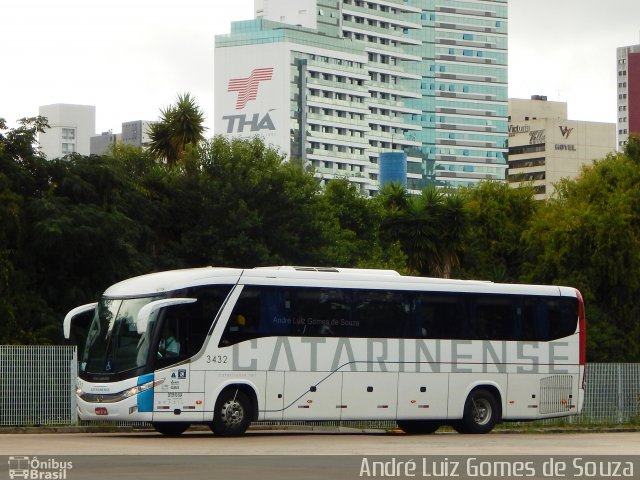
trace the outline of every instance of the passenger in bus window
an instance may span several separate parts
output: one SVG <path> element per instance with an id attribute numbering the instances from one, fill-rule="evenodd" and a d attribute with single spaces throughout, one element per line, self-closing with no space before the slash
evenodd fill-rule
<path id="1" fill-rule="evenodd" d="M 243 331 L 245 330 L 246 322 L 246 318 L 245 316 L 241 314 L 237 314 L 229 326 L 229 331 L 232 332 L 236 332 Z"/>

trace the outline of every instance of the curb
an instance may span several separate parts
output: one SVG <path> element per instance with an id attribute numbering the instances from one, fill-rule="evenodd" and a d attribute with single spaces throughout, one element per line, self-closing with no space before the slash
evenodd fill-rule
<path id="1" fill-rule="evenodd" d="M 155 432 L 152 426 L 30 426 L 26 427 L 18 426 L 0 427 L 0 434 L 46 434 L 126 433 Z M 403 431 L 397 428 L 383 428 L 336 426 L 298 425 L 254 425 L 249 427 L 249 431 L 260 432 L 281 431 L 309 432 L 335 434 L 341 433 L 350 434 L 371 434 L 406 435 Z M 640 426 L 599 427 L 592 426 L 580 428 L 562 428 L 558 427 L 540 428 L 528 428 L 496 429 L 490 434 L 525 434 L 529 433 L 542 434 L 597 433 L 633 433 L 640 432 Z M 188 431 L 197 431 L 210 432 L 209 426 L 203 425 L 193 425 Z M 438 434 L 447 434 L 456 432 L 445 430 Z"/>

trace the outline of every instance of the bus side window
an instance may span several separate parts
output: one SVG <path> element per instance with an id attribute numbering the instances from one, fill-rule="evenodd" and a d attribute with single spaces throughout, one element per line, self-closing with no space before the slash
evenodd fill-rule
<path id="1" fill-rule="evenodd" d="M 549 316 L 549 340 L 553 340 L 566 337 L 574 334 L 577 328 L 578 308 L 578 304 L 576 298 L 564 297 L 547 300 Z"/>
<path id="2" fill-rule="evenodd" d="M 462 298 L 440 294 L 425 293 L 420 295 L 421 307 L 421 321 L 419 333 L 419 338 L 469 338 L 466 334 L 466 319 L 468 315 L 466 308 L 466 303 Z"/>
<path id="3" fill-rule="evenodd" d="M 221 338 L 219 346 L 228 346 L 260 336 L 259 326 L 261 307 L 261 294 L 260 290 L 254 287 L 245 287 L 233 309 Z"/>
<path id="4" fill-rule="evenodd" d="M 536 300 L 533 310 L 533 327 L 535 339 L 538 341 L 546 341 L 550 338 L 549 325 L 548 305 L 546 298 L 541 298 Z"/>
<path id="5" fill-rule="evenodd" d="M 257 287 L 261 289 L 260 296 L 260 314 L 259 331 L 266 336 L 289 335 L 291 331 L 290 298 L 289 293 L 286 289 L 277 287 Z"/>
<path id="6" fill-rule="evenodd" d="M 472 325 L 472 338 L 484 340 L 509 340 L 513 339 L 518 327 L 518 303 L 514 297 L 491 295 L 484 295 L 476 298 Z"/>
<path id="7" fill-rule="evenodd" d="M 577 299 L 568 297 L 535 297 L 526 299 L 523 303 L 522 328 L 522 336 L 518 339 L 533 341 L 549 341 L 569 336 L 575 333 L 577 326 Z"/>
<path id="8" fill-rule="evenodd" d="M 378 338 L 401 338 L 405 327 L 406 312 L 402 292 L 396 291 L 375 290 L 355 291 L 354 314 L 351 328 L 352 336 Z"/>

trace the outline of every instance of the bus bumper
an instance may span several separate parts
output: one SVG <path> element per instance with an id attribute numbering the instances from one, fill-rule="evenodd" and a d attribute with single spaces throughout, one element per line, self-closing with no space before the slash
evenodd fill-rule
<path id="1" fill-rule="evenodd" d="M 131 421 L 139 422 L 152 421 L 153 412 L 140 412 L 136 397 L 129 398 L 119 402 L 113 403 L 99 403 L 87 402 L 77 397 L 77 405 L 78 419 L 86 421 Z"/>

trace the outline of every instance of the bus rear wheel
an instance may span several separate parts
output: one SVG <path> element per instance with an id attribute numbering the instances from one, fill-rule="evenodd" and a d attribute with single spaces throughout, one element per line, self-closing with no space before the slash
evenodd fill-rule
<path id="1" fill-rule="evenodd" d="M 500 410 L 498 402 L 493 393 L 485 389 L 478 389 L 471 392 L 467 398 L 464 409 L 463 418 L 452 425 L 455 430 L 460 433 L 480 434 L 489 433 L 500 419 Z"/>
<path id="2" fill-rule="evenodd" d="M 160 433 L 167 436 L 178 436 L 185 432 L 190 426 L 190 423 L 184 422 L 154 422 L 152 425 L 155 430 Z"/>
<path id="3" fill-rule="evenodd" d="M 224 436 L 236 436 L 244 434 L 250 424 L 252 416 L 250 399 L 245 393 L 234 388 L 225 390 L 221 393 L 217 400 L 214 412 L 214 417 L 211 426 L 212 431 L 217 435 Z"/>
<path id="4" fill-rule="evenodd" d="M 397 423 L 398 427 L 406 433 L 409 434 L 430 434 L 435 432 L 441 426 L 441 422 L 437 421 L 429 420 L 398 420 Z"/>

